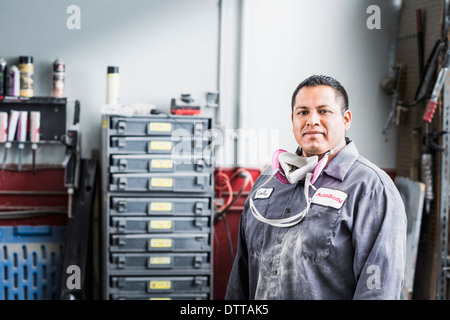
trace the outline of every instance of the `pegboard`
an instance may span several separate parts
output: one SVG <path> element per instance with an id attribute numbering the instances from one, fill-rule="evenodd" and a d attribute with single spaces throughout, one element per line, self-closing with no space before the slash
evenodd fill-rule
<path id="1" fill-rule="evenodd" d="M 402 101 L 408 103 L 412 103 L 421 80 L 419 65 L 419 50 L 416 28 L 416 13 L 419 8 L 422 12 L 422 25 L 424 37 L 423 56 L 423 61 L 425 65 L 437 41 L 443 38 L 443 25 L 446 0 L 409 0 L 403 2 L 397 37 L 397 48 L 396 61 L 404 66 L 399 93 Z M 414 284 L 413 299 L 436 299 L 439 260 L 437 253 L 439 245 L 439 196 L 440 177 L 439 173 L 440 163 L 440 153 L 433 158 L 433 188 L 435 196 L 431 203 L 429 213 L 423 215 L 421 231 Z M 423 151 L 423 139 L 425 132 L 433 130 L 441 131 L 442 113 L 442 104 L 438 106 L 432 122 L 428 127 L 422 119 L 428 99 L 411 108 L 408 108 L 401 112 L 398 119 L 397 158 L 396 168 L 398 176 L 407 177 L 414 181 L 420 181 L 421 152 Z"/>

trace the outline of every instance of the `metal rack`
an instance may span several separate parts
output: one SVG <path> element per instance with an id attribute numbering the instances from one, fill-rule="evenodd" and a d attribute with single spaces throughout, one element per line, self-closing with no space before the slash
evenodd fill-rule
<path id="1" fill-rule="evenodd" d="M 66 134 L 66 114 L 67 98 L 39 97 L 28 98 L 22 97 L 6 97 L 1 99 L 0 100 L 0 107 L 1 111 L 8 112 L 12 110 L 23 111 L 37 111 L 41 112 L 41 122 L 40 143 L 62 143 Z M 74 115 L 77 119 L 78 114 Z"/>
<path id="2" fill-rule="evenodd" d="M 449 271 L 450 267 L 450 263 L 448 249 L 448 232 L 449 222 L 448 224 L 449 215 L 450 179 L 450 146 L 448 134 L 446 134 L 442 139 L 442 146 L 445 151 L 441 152 L 440 179 L 439 216 L 438 237 L 439 237 L 438 254 L 438 262 L 437 281 L 436 298 L 437 300 L 448 299 L 447 293 L 448 282 L 450 275 Z M 442 122 L 442 130 L 445 132 L 450 133 L 450 127 L 449 123 L 450 119 L 450 86 L 448 85 L 450 82 L 450 76 L 448 73 L 445 83 L 443 93 Z"/>
<path id="3" fill-rule="evenodd" d="M 66 157 L 62 164 L 65 170 L 64 185 L 68 188 L 72 188 L 76 189 L 78 185 L 78 180 L 80 160 L 80 137 L 78 129 L 71 128 L 67 130 L 66 125 L 67 106 L 68 102 L 67 98 L 41 97 L 34 97 L 30 98 L 22 97 L 2 97 L 0 100 L 0 110 L 4 112 L 10 112 L 11 110 L 32 112 L 30 111 L 39 111 L 41 114 L 41 121 L 39 134 L 40 138 L 38 145 L 51 144 L 63 145 L 67 148 L 65 150 Z M 80 108 L 80 104 L 78 100 L 75 101 L 73 125 L 79 124 Z M 29 144 L 28 139 L 24 144 Z M 18 143 L 13 140 L 13 144 Z"/>

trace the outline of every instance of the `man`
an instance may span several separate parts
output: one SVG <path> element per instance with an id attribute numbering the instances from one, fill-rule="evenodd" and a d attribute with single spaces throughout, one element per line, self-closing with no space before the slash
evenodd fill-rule
<path id="1" fill-rule="evenodd" d="M 226 292 L 227 299 L 399 299 L 403 283 L 406 251 L 406 215 L 401 197 L 393 182 L 386 173 L 358 154 L 355 144 L 345 136 L 353 117 L 348 108 L 348 96 L 341 84 L 331 77 L 314 75 L 302 82 L 295 91 L 292 98 L 292 116 L 293 132 L 299 147 L 296 154 L 313 163 L 325 157 L 326 166 L 314 179 L 311 172 L 298 182 L 281 183 L 270 167 L 258 178 L 246 202 L 240 222 L 238 249 Z"/>

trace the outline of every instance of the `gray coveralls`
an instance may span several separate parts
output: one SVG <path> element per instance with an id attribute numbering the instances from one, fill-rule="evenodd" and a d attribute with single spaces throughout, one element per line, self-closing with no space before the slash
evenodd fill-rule
<path id="1" fill-rule="evenodd" d="M 309 189 L 313 199 L 308 215 L 298 224 L 287 228 L 275 227 L 257 220 L 250 211 L 248 198 L 240 220 L 238 249 L 230 277 L 225 298 L 234 300 L 247 299 L 399 299 L 403 284 L 406 250 L 406 233 L 407 225 L 404 205 L 396 186 L 387 174 L 359 154 L 354 144 L 351 140 L 328 164 L 314 185 L 317 190 Z M 274 176 L 254 198 L 254 205 L 264 217 L 271 219 L 285 218 L 296 214 L 307 208 L 304 193 L 304 180 L 292 185 L 283 184 Z M 272 170 L 269 166 L 255 182 L 252 191 L 265 182 Z"/>

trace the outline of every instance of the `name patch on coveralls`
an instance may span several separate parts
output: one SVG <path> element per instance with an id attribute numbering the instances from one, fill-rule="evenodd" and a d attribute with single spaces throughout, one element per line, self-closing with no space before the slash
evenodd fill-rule
<path id="1" fill-rule="evenodd" d="M 255 196 L 254 199 L 265 199 L 269 198 L 272 193 L 274 189 L 275 188 L 262 188 L 257 191 Z"/>
<path id="2" fill-rule="evenodd" d="M 345 193 L 341 191 L 327 188 L 322 188 L 321 186 L 316 192 L 313 197 L 311 202 L 315 204 L 319 204 L 319 205 L 332 207 L 338 209 L 340 209 L 345 201 L 348 195 Z"/>

